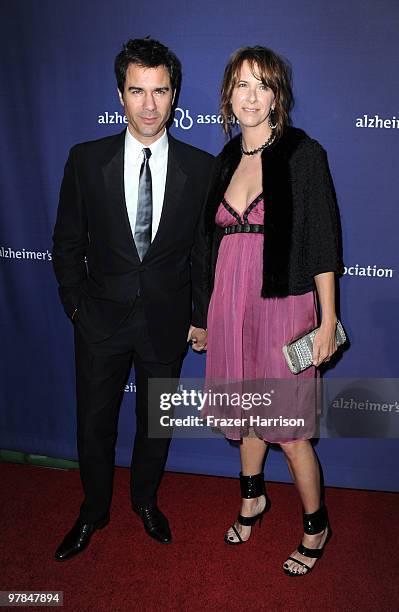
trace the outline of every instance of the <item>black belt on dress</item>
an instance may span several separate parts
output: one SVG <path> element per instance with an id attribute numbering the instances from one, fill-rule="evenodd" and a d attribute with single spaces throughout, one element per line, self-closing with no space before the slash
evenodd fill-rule
<path id="1" fill-rule="evenodd" d="M 228 226 L 229 227 L 224 228 L 224 234 L 227 235 L 238 233 L 264 233 L 264 225 L 256 224 L 252 224 L 244 223 L 244 224 Z"/>

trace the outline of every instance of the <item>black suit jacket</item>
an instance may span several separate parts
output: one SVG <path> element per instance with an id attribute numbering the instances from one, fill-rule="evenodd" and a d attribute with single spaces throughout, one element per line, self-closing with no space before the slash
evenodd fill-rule
<path id="1" fill-rule="evenodd" d="M 184 351 L 189 324 L 206 328 L 207 297 L 202 287 L 204 244 L 203 211 L 214 158 L 209 154 L 177 140 L 169 135 L 168 165 L 164 201 L 158 231 L 143 260 L 139 259 L 129 222 L 124 194 L 124 153 L 125 131 L 117 135 L 77 145 L 71 149 L 65 168 L 54 234 L 53 261 L 62 303 L 69 317 L 77 307 L 76 325 L 88 343 L 99 343 L 113 335 L 130 313 L 137 295 L 141 296 L 144 303 L 149 333 L 160 361 L 171 361 Z"/>

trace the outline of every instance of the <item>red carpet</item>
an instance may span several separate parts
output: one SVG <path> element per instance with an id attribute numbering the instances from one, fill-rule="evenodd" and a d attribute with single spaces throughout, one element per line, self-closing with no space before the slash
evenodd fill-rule
<path id="1" fill-rule="evenodd" d="M 239 482 L 233 479 L 166 473 L 160 492 L 159 505 L 170 521 L 175 541 L 169 545 L 161 545 L 147 537 L 138 518 L 131 512 L 128 493 L 129 474 L 127 469 L 117 469 L 111 519 L 108 528 L 95 534 L 88 549 L 81 555 L 68 562 L 60 563 L 53 560 L 54 550 L 76 518 L 81 495 L 78 471 L 65 471 L 2 463 L 0 467 L 1 491 L 1 525 L 0 590 L 64 590 L 64 611 L 130 611 L 269 610 L 327 610 L 389 612 L 399 609 L 399 555 L 397 551 L 399 536 L 399 498 L 397 494 L 337 489 L 327 489 L 326 499 L 334 534 L 315 570 L 307 577 L 291 578 L 284 575 L 280 567 L 287 555 L 294 549 L 301 534 L 300 504 L 293 485 L 268 484 L 272 506 L 260 530 L 257 525 L 249 543 L 238 547 L 229 547 L 223 543 L 223 533 L 239 509 Z"/>

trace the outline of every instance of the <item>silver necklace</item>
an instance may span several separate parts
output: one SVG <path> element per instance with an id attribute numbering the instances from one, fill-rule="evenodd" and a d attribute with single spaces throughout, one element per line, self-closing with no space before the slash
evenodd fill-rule
<path id="1" fill-rule="evenodd" d="M 259 148 L 248 151 L 245 151 L 243 147 L 242 138 L 242 134 L 240 137 L 240 146 L 242 154 L 249 156 L 252 156 L 262 151 L 273 143 L 275 139 L 275 134 L 272 133 L 265 143 L 261 146 Z"/>

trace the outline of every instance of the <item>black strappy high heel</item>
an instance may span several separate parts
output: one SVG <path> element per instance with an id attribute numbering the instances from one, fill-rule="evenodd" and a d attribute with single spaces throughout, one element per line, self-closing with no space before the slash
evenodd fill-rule
<path id="1" fill-rule="evenodd" d="M 241 497 L 247 499 L 253 499 L 258 497 L 264 495 L 266 501 L 265 508 L 259 513 L 251 517 L 245 517 L 238 513 L 237 522 L 244 526 L 254 526 L 258 520 L 260 525 L 264 514 L 270 509 L 271 503 L 266 493 L 264 477 L 262 473 L 252 476 L 244 476 L 240 471 L 240 479 Z M 242 544 L 249 540 L 242 540 L 240 534 L 233 523 L 232 528 L 238 540 L 230 539 L 232 536 L 228 537 L 227 532 L 224 537 L 224 541 L 228 544 Z"/>
<path id="2" fill-rule="evenodd" d="M 314 549 L 305 547 L 301 542 L 297 548 L 298 552 L 306 557 L 320 559 L 322 556 L 325 547 L 332 535 L 332 531 L 328 519 L 327 508 L 323 504 L 316 512 L 309 514 L 303 513 L 303 525 L 305 534 L 316 535 L 322 532 L 327 528 L 327 535 L 322 547 Z M 288 567 L 284 566 L 284 573 L 290 576 L 299 576 L 308 574 L 313 568 L 315 564 L 311 567 L 305 563 L 291 556 L 286 560 L 291 560 L 307 569 L 306 571 L 298 572 L 291 571 Z"/>

